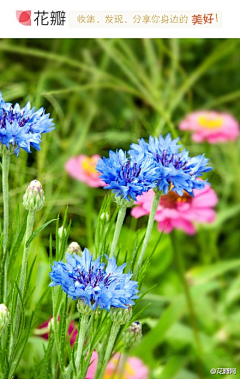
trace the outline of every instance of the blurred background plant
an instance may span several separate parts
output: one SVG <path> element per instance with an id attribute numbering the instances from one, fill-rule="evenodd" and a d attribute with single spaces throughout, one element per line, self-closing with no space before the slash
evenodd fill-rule
<path id="1" fill-rule="evenodd" d="M 68 205 L 68 219 L 72 221 L 68 242 L 76 241 L 83 247 L 93 248 L 94 229 L 101 203 L 106 192 L 99 188 L 89 188 L 86 184 L 70 177 L 64 169 L 65 163 L 71 158 L 83 154 L 90 156 L 96 154 L 108 156 L 108 149 L 128 149 L 130 142 L 137 142 L 138 138 L 170 133 L 181 140 L 192 155 L 206 153 L 214 169 L 209 175 L 211 184 L 219 199 L 216 220 L 211 224 L 196 225 L 197 231 L 193 237 L 176 230 L 177 246 L 183 251 L 185 275 L 191 292 L 202 349 L 203 378 L 211 377 L 209 372 L 212 367 L 237 367 L 240 371 L 239 336 L 240 261 L 238 252 L 240 243 L 239 227 L 240 197 L 240 157 L 239 140 L 215 144 L 193 142 L 189 132 L 177 129 L 180 123 L 188 113 L 199 110 L 213 110 L 229 113 L 239 121 L 240 74 L 239 69 L 240 56 L 238 39 L 227 40 L 209 39 L 127 39 L 92 39 L 70 40 L 50 39 L 26 40 L 0 40 L 0 87 L 5 101 L 18 102 L 23 106 L 29 99 L 37 108 L 43 105 L 54 119 L 56 130 L 44 136 L 41 152 L 29 154 L 21 151 L 19 157 L 11 160 L 10 204 L 13 210 L 22 202 L 22 196 L 29 182 L 36 178 L 42 182 L 47 204 L 37 216 L 37 227 L 60 214 L 62 218 Z M 151 378 L 168 379 L 194 379 L 198 377 L 196 361 L 196 347 L 183 288 L 176 269 L 176 259 L 171 242 L 171 234 L 163 234 L 156 248 L 142 286 L 142 292 L 149 291 L 138 304 L 143 326 L 143 340 L 130 354 L 142 359 L 145 365 L 149 367 Z M 32 243 L 30 260 L 37 256 L 29 289 L 35 289 L 30 299 L 30 308 L 35 309 L 37 303 L 49 283 L 49 235 L 54 233 L 55 224 L 50 224 Z M 43 356 L 47 341 L 33 334 L 27 345 L 17 373 L 17 378 L 33 378 L 32 370 Z M 147 216 L 135 220 L 127 209 L 127 216 L 120 239 L 122 259 L 132 247 L 136 233 L 139 229 L 139 239 L 143 237 Z M 49 290 L 44 299 L 39 316 L 39 325 L 51 318 L 51 295 Z M 146 256 L 153 250 L 160 236 L 156 222 Z M 19 256 L 14 271 L 22 262 Z"/>

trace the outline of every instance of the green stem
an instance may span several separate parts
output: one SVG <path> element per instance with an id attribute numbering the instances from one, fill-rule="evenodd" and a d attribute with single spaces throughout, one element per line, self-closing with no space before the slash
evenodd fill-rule
<path id="1" fill-rule="evenodd" d="M 161 193 L 160 192 L 156 192 L 153 199 L 151 210 L 148 221 L 147 228 L 145 236 L 143 243 L 134 272 L 134 278 L 136 278 L 138 274 L 140 266 L 141 266 L 144 256 L 146 250 L 151 234 L 153 228 L 154 220 L 159 203 L 161 195 Z"/>
<path id="2" fill-rule="evenodd" d="M 28 214 L 27 220 L 27 224 L 25 237 L 24 252 L 23 251 L 22 267 L 20 277 L 20 290 L 23 297 L 24 293 L 25 285 L 27 275 L 27 271 L 28 255 L 30 247 L 29 245 L 27 248 L 26 244 L 31 235 L 32 235 L 35 218 L 35 211 L 29 211 Z"/>
<path id="3" fill-rule="evenodd" d="M 80 323 L 80 325 L 78 333 L 78 343 L 76 357 L 76 364 L 75 362 L 76 368 L 76 373 L 77 371 L 76 378 L 80 377 L 79 376 L 80 366 L 83 349 L 84 344 L 85 342 L 87 326 L 88 326 L 88 321 L 89 317 L 86 315 L 82 315 Z"/>
<path id="4" fill-rule="evenodd" d="M 109 256 L 110 258 L 115 254 L 118 241 L 123 223 L 126 213 L 126 206 L 124 205 L 120 205 L 115 230 L 113 239 L 111 247 L 110 255 Z"/>
<path id="5" fill-rule="evenodd" d="M 124 375 L 124 373 L 125 369 L 128 356 L 128 352 L 124 352 L 122 362 L 120 362 L 120 370 L 119 379 L 123 379 Z"/>
<path id="6" fill-rule="evenodd" d="M 92 192 L 90 188 L 87 188 L 87 195 L 86 208 L 85 213 L 86 211 L 86 220 L 87 234 L 88 248 L 90 249 L 91 246 L 93 246 L 93 230 L 92 226 L 93 212 L 93 199 Z"/>
<path id="7" fill-rule="evenodd" d="M 23 300 L 24 298 L 25 286 L 26 282 L 27 272 L 27 268 L 28 254 L 30 246 L 26 247 L 26 243 L 31 235 L 32 234 L 35 216 L 35 212 L 33 211 L 29 211 L 27 220 L 27 224 L 25 238 L 24 249 L 22 263 L 21 268 L 19 285 L 20 293 L 22 297 Z M 10 361 L 13 359 L 14 351 L 17 341 L 19 332 L 21 309 L 22 305 L 21 303 L 20 296 L 17 297 L 16 311 L 15 326 L 14 324 L 13 332 L 10 337 Z"/>
<path id="8" fill-rule="evenodd" d="M 198 365 L 199 379 L 203 379 L 203 377 L 200 357 L 202 356 L 202 348 L 200 339 L 198 331 L 196 316 L 195 314 L 194 307 L 191 295 L 185 274 L 183 255 L 182 257 L 182 251 L 181 247 L 180 250 L 177 245 L 176 236 L 174 230 L 171 234 L 171 239 L 173 248 L 175 255 L 178 268 L 179 272 L 180 279 L 181 279 L 187 303 L 188 308 L 195 342 L 196 349 L 197 351 Z"/>
<path id="9" fill-rule="evenodd" d="M 114 344 L 116 340 L 117 335 L 120 329 L 120 325 L 118 324 L 113 323 L 110 333 L 109 339 L 106 351 L 100 373 L 96 378 L 96 376 L 95 374 L 95 379 L 103 379 L 105 373 L 106 367 L 111 357 L 112 352 L 113 350 Z M 97 374 L 98 370 L 96 370 L 96 374 Z"/>
<path id="10" fill-rule="evenodd" d="M 5 254 L 6 250 L 6 249 L 8 241 L 8 236 L 9 216 L 9 192 L 8 179 L 10 160 L 10 155 L 3 154 L 2 159 L 2 182 L 3 202 L 4 223 L 3 226 L 3 248 Z"/>
<path id="11" fill-rule="evenodd" d="M 3 252 L 5 260 L 4 269 L 4 301 L 5 303 L 8 295 L 8 275 L 9 257 L 6 250 L 7 248 L 8 239 L 9 219 L 9 186 L 8 181 L 9 171 L 10 159 L 10 155 L 3 154 L 2 159 L 2 181 L 3 203 Z"/>

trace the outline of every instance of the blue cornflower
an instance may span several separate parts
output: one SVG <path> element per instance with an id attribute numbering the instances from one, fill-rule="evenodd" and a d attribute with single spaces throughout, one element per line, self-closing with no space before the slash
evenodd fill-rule
<path id="1" fill-rule="evenodd" d="M 179 139 L 172 140 L 170 134 L 168 134 L 165 139 L 160 134 L 159 138 L 150 136 L 148 144 L 144 139 L 139 140 L 139 144 L 132 144 L 129 153 L 132 159 L 137 159 L 137 157 L 145 155 L 146 158 L 151 157 L 154 161 L 155 165 L 158 169 L 158 174 L 157 185 L 160 191 L 163 191 L 166 195 L 170 189 L 182 196 L 184 190 L 192 196 L 193 196 L 193 189 L 200 189 L 204 188 L 206 181 L 198 180 L 198 177 L 204 173 L 210 171 L 212 168 L 208 166 L 208 161 L 203 154 L 192 158 L 189 157 L 189 153 L 184 149 L 180 152 L 181 145 L 177 144 Z"/>
<path id="2" fill-rule="evenodd" d="M 40 150 L 41 134 L 49 132 L 54 129 L 52 119 L 49 118 L 50 114 L 45 114 L 44 108 L 41 108 L 35 112 L 35 107 L 32 108 L 29 101 L 24 108 L 20 108 L 19 104 L 12 105 L 11 103 L 6 103 L 3 99 L 0 91 L 0 143 L 5 145 L 9 150 L 11 146 L 14 148 L 14 152 L 18 157 L 20 148 L 21 148 L 29 153 L 31 152 L 30 147 Z"/>
<path id="3" fill-rule="evenodd" d="M 109 189 L 118 196 L 122 197 L 129 201 L 132 199 L 136 201 L 136 197 L 142 195 L 143 193 L 156 186 L 156 181 L 158 177 L 157 171 L 158 171 L 151 157 L 145 157 L 144 155 L 140 155 L 133 159 L 130 159 L 123 150 L 120 150 L 115 152 L 111 151 L 109 153 L 109 158 L 104 158 L 99 160 L 96 166 L 96 170 L 101 173 L 100 177 L 106 184 L 105 189 Z"/>
<path id="4" fill-rule="evenodd" d="M 94 261 L 87 248 L 85 248 L 81 257 L 76 254 L 66 254 L 67 263 L 62 262 L 53 262 L 52 270 L 49 274 L 52 280 L 51 286 L 61 285 L 62 289 L 74 300 L 81 300 L 94 310 L 99 306 L 102 309 L 109 311 L 111 307 L 120 308 L 127 308 L 134 304 L 133 300 L 138 298 L 138 282 L 131 280 L 132 275 L 131 273 L 125 274 L 122 272 L 126 265 L 126 263 L 118 267 L 115 258 L 110 259 L 106 256 L 108 260 L 108 264 L 106 268 L 104 263 L 101 263 L 99 257 Z"/>

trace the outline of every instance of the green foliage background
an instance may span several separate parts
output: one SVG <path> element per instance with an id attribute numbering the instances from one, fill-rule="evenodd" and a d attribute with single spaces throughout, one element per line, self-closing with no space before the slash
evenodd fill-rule
<path id="1" fill-rule="evenodd" d="M 240 236 L 239 232 L 240 192 L 240 157 L 239 142 L 214 145 L 192 143 L 189 133 L 178 131 L 178 124 L 188 112 L 200 109 L 213 109 L 232 113 L 239 121 L 240 76 L 239 67 L 240 61 L 239 40 L 197 39 L 63 39 L 0 40 L 0 89 L 5 100 L 23 105 L 29 100 L 36 107 L 44 106 L 54 118 L 57 130 L 43 136 L 41 151 L 30 154 L 21 151 L 19 158 L 12 158 L 10 169 L 11 207 L 14 215 L 18 207 L 23 220 L 22 196 L 29 182 L 36 178 L 42 182 L 45 191 L 46 205 L 38 215 L 37 227 L 49 220 L 56 218 L 57 214 L 63 215 L 68 205 L 68 219 L 73 221 L 68 241 L 78 241 L 82 247 L 93 248 L 93 238 L 97 217 L 105 192 L 100 189 L 92 189 L 70 178 L 64 171 L 64 164 L 69 158 L 78 154 L 94 154 L 107 155 L 109 149 L 128 148 L 129 144 L 141 137 L 171 133 L 173 137 L 179 137 L 191 154 L 206 153 L 214 169 L 209 179 L 219 198 L 216 221 L 211 225 L 198 227 L 197 235 L 190 237 L 179 231 L 176 236 L 179 248 L 184 254 L 184 266 L 191 290 L 203 352 L 204 378 L 212 377 L 208 371 L 213 367 L 237 367 L 240 373 L 239 336 L 240 261 L 239 254 Z M 170 235 L 163 235 L 144 278 L 142 292 L 150 290 L 139 304 L 143 326 L 144 336 L 141 344 L 131 353 L 140 357 L 150 367 L 152 377 L 162 379 L 194 379 L 199 377 L 196 367 L 196 349 L 182 286 L 177 271 Z M 36 288 L 30 299 L 30 308 L 33 310 L 49 283 L 49 235 L 53 233 L 55 227 L 53 222 L 35 239 L 31 248 L 31 259 L 37 256 L 29 289 Z M 17 374 L 19 378 L 31 378 L 33 367 L 43 355 L 46 341 L 32 334 L 20 364 Z M 123 261 L 126 250 L 130 252 L 137 229 L 143 235 L 147 217 L 136 221 L 128 214 L 121 236 L 120 247 Z M 51 316 L 51 297 L 48 291 L 39 316 L 39 324 Z M 149 256 L 159 237 L 156 225 L 147 251 Z M 13 271 L 14 276 L 22 260 L 20 255 Z"/>

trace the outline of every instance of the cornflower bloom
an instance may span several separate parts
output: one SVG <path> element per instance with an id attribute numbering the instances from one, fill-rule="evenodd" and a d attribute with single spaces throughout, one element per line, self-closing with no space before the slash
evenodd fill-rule
<path id="1" fill-rule="evenodd" d="M 93 261 L 93 257 L 85 247 L 81 257 L 75 253 L 72 255 L 67 253 L 66 255 L 67 263 L 61 262 L 54 262 L 50 275 L 52 282 L 50 286 L 60 285 L 64 291 L 74 300 L 78 300 L 82 301 L 94 310 L 99 306 L 102 309 L 109 311 L 111 307 L 120 308 L 128 308 L 135 303 L 133 300 L 138 298 L 137 294 L 138 292 L 138 283 L 132 280 L 131 281 L 132 273 L 124 274 L 122 270 L 126 267 L 126 263 L 119 267 L 117 266 L 115 258 L 109 259 L 107 267 L 105 269 L 105 264 L 100 262 L 100 257 Z"/>
<path id="2" fill-rule="evenodd" d="M 50 114 L 45 114 L 44 108 L 41 108 L 36 111 L 34 106 L 32 109 L 29 101 L 24 108 L 20 108 L 19 104 L 12 105 L 11 103 L 6 103 L 3 99 L 0 91 L 0 144 L 5 145 L 9 151 L 13 151 L 17 157 L 21 148 L 29 153 L 31 152 L 30 148 L 32 147 L 40 151 L 41 134 L 49 132 L 53 130 L 53 119 L 49 119 Z"/>
<path id="3" fill-rule="evenodd" d="M 208 159 L 206 159 L 204 155 L 195 156 L 194 158 L 189 157 L 189 153 L 184 149 L 180 152 L 181 145 L 177 145 L 179 139 L 172 140 L 169 133 L 165 139 L 160 135 L 159 138 L 150 136 L 148 144 L 144 139 L 140 139 L 138 144 L 132 144 L 129 153 L 132 159 L 136 159 L 143 156 L 152 158 L 158 171 L 157 185 L 160 191 L 164 191 L 165 196 L 170 189 L 182 196 L 184 191 L 193 196 L 193 188 L 202 189 L 205 185 L 205 181 L 201 181 L 197 178 L 204 173 L 210 171 L 212 168 L 208 166 Z"/>
<path id="4" fill-rule="evenodd" d="M 151 234 L 157 209 L 159 205 L 161 193 L 162 191 L 166 196 L 170 189 L 179 196 L 183 196 L 184 192 L 188 193 L 190 196 L 194 196 L 193 190 L 196 189 L 200 190 L 204 188 L 207 182 L 199 179 L 204 173 L 210 171 L 212 168 L 208 166 L 208 159 L 206 159 L 204 155 L 195 156 L 194 158 L 189 157 L 189 153 L 184 149 L 180 151 L 181 145 L 177 144 L 179 139 L 172 140 L 170 134 L 168 134 L 165 139 L 160 134 L 159 138 L 150 136 L 148 143 L 144 139 L 140 139 L 138 144 L 131 144 L 129 154 L 132 159 L 136 159 L 143 156 L 147 158 L 149 157 L 153 160 L 158 173 L 157 184 L 158 190 L 155 189 L 155 195 L 153 198 L 146 232 L 142 247 L 136 264 L 135 271 L 137 275 L 142 263 L 143 259 Z"/>
<path id="5" fill-rule="evenodd" d="M 134 159 L 130 159 L 124 151 L 120 149 L 121 150 L 115 152 L 111 151 L 109 153 L 109 158 L 104 157 L 98 161 L 96 168 L 99 173 L 101 173 L 100 177 L 106 184 L 105 189 L 109 189 L 119 197 L 123 198 L 128 201 L 135 200 L 137 196 L 139 196 L 150 189 L 156 187 L 157 174 L 157 170 L 151 157 L 139 156 Z"/>

